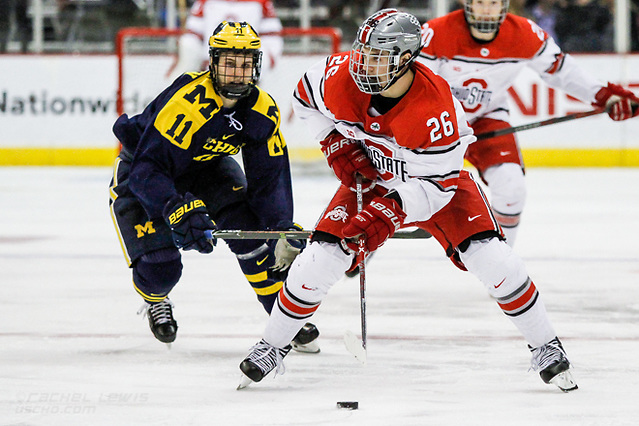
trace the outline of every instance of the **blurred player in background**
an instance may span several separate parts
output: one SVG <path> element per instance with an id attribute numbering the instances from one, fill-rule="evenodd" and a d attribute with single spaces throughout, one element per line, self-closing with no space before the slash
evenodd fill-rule
<path id="1" fill-rule="evenodd" d="M 111 213 L 128 262 L 132 269 L 134 286 L 145 302 L 141 311 L 148 315 L 150 328 L 158 340 L 167 343 L 175 341 L 177 328 L 168 294 L 180 279 L 182 268 L 180 249 L 211 253 L 216 241 L 205 238 L 205 231 L 218 229 L 273 230 L 301 229 L 293 221 L 293 204 L 288 150 L 281 134 L 279 109 L 270 95 L 256 86 L 261 66 L 260 38 L 248 23 L 224 22 L 218 25 L 210 39 L 210 67 L 209 71 L 185 73 L 155 98 L 141 114 L 131 117 L 124 114 L 117 119 L 113 131 L 122 144 L 122 150 L 116 161 L 110 192 Z M 265 310 L 269 313 L 292 260 L 305 245 L 305 240 L 279 240 L 266 243 L 262 240 L 227 240 L 228 245 Z M 319 331 L 308 323 L 294 339 L 294 346 L 303 351 L 318 352 L 315 341 Z M 245 173 L 231 156 L 241 151 Z M 212 285 L 220 285 L 220 292 L 229 282 L 216 283 L 212 273 Z"/>
<path id="2" fill-rule="evenodd" d="M 260 36 L 263 54 L 262 61 L 262 78 L 273 70 L 277 64 L 283 52 L 283 40 L 281 36 L 274 34 L 282 31 L 282 25 L 280 20 L 277 16 L 271 0 L 197 0 L 193 5 L 186 20 L 185 27 L 187 33 L 181 36 L 179 42 L 178 59 L 171 73 L 173 78 L 184 72 L 196 70 L 204 70 L 208 65 L 208 37 L 210 28 L 215 28 L 219 22 L 226 21 L 236 22 L 243 21 L 249 22 Z"/>
<path id="3" fill-rule="evenodd" d="M 572 57 L 563 52 L 547 33 L 530 20 L 508 13 L 509 0 L 464 0 L 464 8 L 428 22 L 422 26 L 423 47 L 419 60 L 448 81 L 456 97 L 462 104 L 475 134 L 479 134 L 510 127 L 507 91 L 524 67 L 531 67 L 547 84 L 561 89 L 573 97 L 599 108 L 606 108 L 610 117 L 617 122 L 639 115 L 636 105 L 639 100 L 633 93 L 615 84 L 602 82 L 580 69 Z M 526 197 L 526 186 L 524 176 L 524 164 L 518 143 L 514 133 L 476 142 L 470 145 L 465 158 L 476 167 L 481 177 L 490 189 L 493 211 L 506 236 L 509 245 L 514 245 Z"/>
<path id="4" fill-rule="evenodd" d="M 374 14 L 361 25 L 351 52 L 334 54 L 308 70 L 297 85 L 294 104 L 296 114 L 306 121 L 310 132 L 321 140 L 322 149 L 341 186 L 318 221 L 310 244 L 296 259 L 274 306 L 262 339 L 239 366 L 244 376 L 240 387 L 259 381 L 273 369 L 280 373 L 292 338 L 315 312 L 330 289 L 354 262 L 358 236 L 364 235 L 367 252 L 372 253 L 401 227 L 416 225 L 432 234 L 457 266 L 474 274 L 485 286 L 498 305 L 523 335 L 533 353 L 532 365 L 546 383 L 553 383 L 565 391 L 576 389 L 565 352 L 547 315 L 543 302 L 522 261 L 505 242 L 489 205 L 477 183 L 462 168 L 467 145 L 475 140 L 461 105 L 453 96 L 446 81 L 415 60 L 421 50 L 420 23 L 414 16 L 394 9 L 384 9 Z M 357 173 L 365 178 L 364 208 L 358 213 L 354 187 Z"/>

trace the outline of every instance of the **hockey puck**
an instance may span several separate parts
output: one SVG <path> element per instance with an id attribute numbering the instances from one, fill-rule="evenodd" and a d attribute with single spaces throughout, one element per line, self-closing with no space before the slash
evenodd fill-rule
<path id="1" fill-rule="evenodd" d="M 358 408 L 358 402 L 356 401 L 341 401 L 337 402 L 337 408 L 353 410 L 357 410 Z"/>

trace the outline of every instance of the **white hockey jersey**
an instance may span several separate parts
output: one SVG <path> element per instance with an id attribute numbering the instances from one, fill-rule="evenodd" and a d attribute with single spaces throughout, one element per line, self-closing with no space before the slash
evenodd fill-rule
<path id="1" fill-rule="evenodd" d="M 419 63 L 413 65 L 415 77 L 410 89 L 394 107 L 381 116 L 370 109 L 371 96 L 360 91 L 349 74 L 349 52 L 344 52 L 333 55 L 310 68 L 304 75 L 295 89 L 293 105 L 295 114 L 303 120 L 309 129 L 309 133 L 318 140 L 323 140 L 334 128 L 347 138 L 358 140 L 378 171 L 378 185 L 398 191 L 403 203 L 403 210 L 407 215 L 405 223 L 427 220 L 449 202 L 455 193 L 467 146 L 475 140 L 472 130 L 468 125 L 462 105 L 453 97 L 447 82 Z"/>
<path id="2" fill-rule="evenodd" d="M 283 51 L 283 40 L 281 36 L 273 34 L 282 31 L 282 24 L 277 16 L 271 0 L 197 0 L 192 6 L 184 28 L 191 33 L 181 37 L 180 44 L 180 56 L 174 72 L 175 75 L 189 71 L 204 70 L 208 64 L 208 44 L 209 38 L 220 23 L 224 21 L 230 21 L 237 22 L 246 21 L 255 29 L 260 36 L 262 44 L 263 58 L 262 70 L 266 73 L 275 66 Z"/>
<path id="3" fill-rule="evenodd" d="M 525 18 L 510 14 L 506 16 L 495 39 L 487 42 L 481 42 L 472 38 L 465 19 L 463 10 L 458 10 L 425 23 L 422 27 L 422 40 L 424 45 L 418 60 L 447 80 L 451 86 L 453 93 L 463 105 L 470 123 L 481 116 L 508 122 L 509 114 L 507 91 L 521 70 L 526 66 L 536 71 L 545 82 L 553 87 L 562 89 L 570 95 L 584 102 L 591 103 L 595 101 L 595 95 L 605 84 L 586 73 L 579 67 L 571 56 L 563 52 L 549 35 L 533 22 Z"/>

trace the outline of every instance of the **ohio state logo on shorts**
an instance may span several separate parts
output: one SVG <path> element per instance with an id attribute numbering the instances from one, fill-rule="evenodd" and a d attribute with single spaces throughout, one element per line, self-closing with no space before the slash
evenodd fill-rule
<path id="1" fill-rule="evenodd" d="M 325 215 L 325 219 L 329 219 L 335 221 L 341 221 L 345 223 L 348 218 L 348 214 L 345 206 L 336 206 L 333 210 L 330 211 Z"/>

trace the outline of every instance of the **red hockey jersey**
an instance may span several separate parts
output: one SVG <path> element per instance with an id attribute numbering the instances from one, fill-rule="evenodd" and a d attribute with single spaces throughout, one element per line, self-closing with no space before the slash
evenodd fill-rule
<path id="1" fill-rule="evenodd" d="M 465 114 L 459 102 L 454 98 L 447 82 L 422 65 L 415 63 L 412 68 L 415 73 L 414 80 L 409 90 L 396 105 L 383 115 L 371 108 L 371 96 L 360 91 L 350 75 L 348 65 L 349 53 L 334 54 L 307 71 L 296 87 L 294 107 L 296 114 L 306 122 L 313 135 L 320 141 L 335 128 L 347 138 L 358 140 L 379 172 L 378 184 L 397 191 L 402 199 L 407 222 L 423 221 L 428 219 L 450 201 L 454 193 L 467 146 L 475 139 L 470 128 L 467 124 Z"/>

